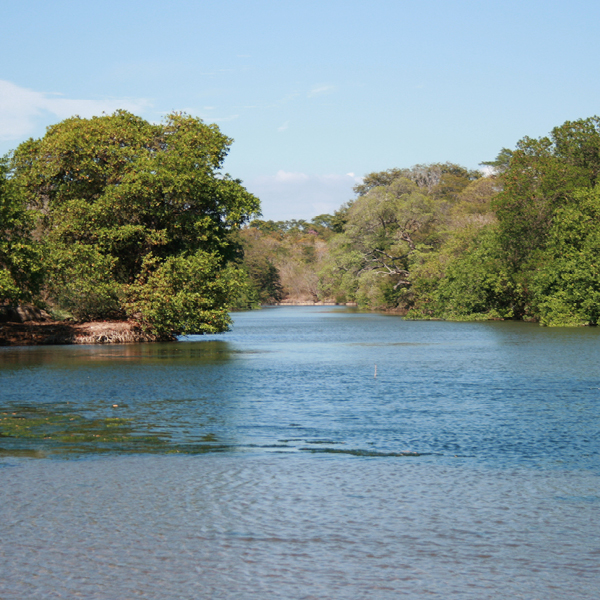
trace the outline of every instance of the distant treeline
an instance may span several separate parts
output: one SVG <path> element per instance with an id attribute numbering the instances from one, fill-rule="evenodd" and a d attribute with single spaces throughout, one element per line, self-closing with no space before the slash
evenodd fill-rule
<path id="1" fill-rule="evenodd" d="M 541 139 L 523 138 L 514 150 L 502 149 L 495 160 L 484 163 L 488 175 L 451 163 L 421 165 L 372 173 L 353 189 L 357 196 L 332 215 L 321 215 L 310 221 L 253 221 L 239 233 L 245 252 L 243 266 L 249 278 L 251 292 L 242 302 L 271 303 L 282 299 L 351 301 L 366 309 L 401 311 L 413 318 L 466 320 L 509 319 L 537 321 L 546 325 L 597 325 L 600 308 L 600 189 L 597 184 L 600 167 L 600 118 L 593 117 L 563 124 Z"/>

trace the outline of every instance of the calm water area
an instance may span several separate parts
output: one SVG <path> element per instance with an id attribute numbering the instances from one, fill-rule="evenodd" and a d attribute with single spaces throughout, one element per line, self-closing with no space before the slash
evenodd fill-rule
<path id="1" fill-rule="evenodd" d="M 235 314 L 232 332 L 213 336 L 191 336 L 173 344 L 0 348 L 0 599 L 172 600 L 205 599 L 276 600 L 436 598 L 466 599 L 589 600 L 600 598 L 600 328 L 549 329 L 526 323 L 495 322 L 475 323 L 419 322 L 338 307 L 279 307 Z"/>

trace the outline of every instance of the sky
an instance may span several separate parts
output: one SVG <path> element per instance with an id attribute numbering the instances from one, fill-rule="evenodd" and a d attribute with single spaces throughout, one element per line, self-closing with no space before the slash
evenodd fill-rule
<path id="1" fill-rule="evenodd" d="M 262 200 L 263 219 L 306 219 L 334 211 L 354 196 L 352 188 L 367 173 L 417 164 L 449 161 L 475 169 L 484 160 L 493 160 L 502 147 L 512 148 L 524 136 L 539 137 L 566 121 L 600 114 L 600 34 L 600 2 L 588 0 L 528 0 L 496 2 L 481 0 L 170 0 L 104 0 L 100 2 L 23 0 L 4 3 L 0 25 L 0 155 L 27 139 L 44 136 L 45 128 L 75 114 L 85 118 L 123 108 L 155 123 L 172 111 L 182 111 L 216 125 L 234 141 L 223 168 Z"/>

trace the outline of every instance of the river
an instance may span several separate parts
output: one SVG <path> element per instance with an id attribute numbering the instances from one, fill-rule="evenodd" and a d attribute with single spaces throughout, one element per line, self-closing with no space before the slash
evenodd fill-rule
<path id="1" fill-rule="evenodd" d="M 213 336 L 191 336 L 173 344 L 0 348 L 0 598 L 4 600 L 53 598 L 185 600 L 190 599 L 291 600 L 424 598 L 562 600 L 596 599 L 600 588 L 600 331 L 596 328 L 545 329 L 533 324 L 502 322 L 469 323 L 421 322 L 338 307 L 279 307 L 235 314 L 232 332 Z"/>

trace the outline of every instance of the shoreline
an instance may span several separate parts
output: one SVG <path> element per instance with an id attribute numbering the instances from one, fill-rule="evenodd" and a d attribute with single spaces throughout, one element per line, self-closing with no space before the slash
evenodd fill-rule
<path id="1" fill-rule="evenodd" d="M 352 302 L 340 303 L 333 301 L 321 301 L 299 300 L 282 300 L 280 302 L 268 305 L 266 306 L 345 306 L 356 307 L 358 303 Z"/>
<path id="2" fill-rule="evenodd" d="M 136 323 L 128 321 L 98 321 L 83 323 L 76 323 L 56 321 L 27 321 L 25 322 L 7 322 L 0 324 L 0 346 L 60 345 L 70 345 L 153 342 L 159 341 L 156 337 L 145 333 L 140 330 Z"/>
<path id="3" fill-rule="evenodd" d="M 46 319 L 42 320 L 11 321 L 0 323 L 0 347 L 7 346 L 69 345 L 146 343 L 176 341 L 175 337 L 171 339 L 160 339 L 153 335 L 144 333 L 135 321 L 98 321 L 78 323 L 63 321 L 53 321 Z M 357 307 L 355 302 L 338 303 L 331 301 L 290 300 L 283 301 L 265 306 L 336 306 Z"/>

